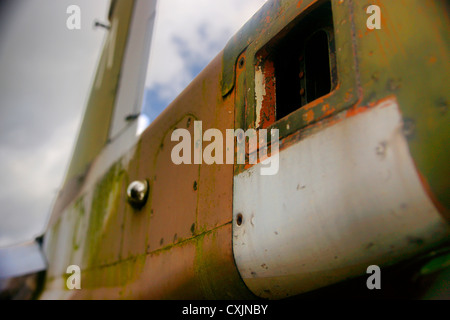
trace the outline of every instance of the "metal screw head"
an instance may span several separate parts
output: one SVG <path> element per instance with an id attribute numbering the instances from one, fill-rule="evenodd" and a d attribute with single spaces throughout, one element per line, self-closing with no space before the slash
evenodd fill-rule
<path id="1" fill-rule="evenodd" d="M 145 180 L 141 181 L 134 181 L 128 186 L 127 191 L 127 199 L 128 201 L 133 207 L 140 208 L 144 206 L 146 202 L 148 197 L 149 187 L 148 182 Z"/>

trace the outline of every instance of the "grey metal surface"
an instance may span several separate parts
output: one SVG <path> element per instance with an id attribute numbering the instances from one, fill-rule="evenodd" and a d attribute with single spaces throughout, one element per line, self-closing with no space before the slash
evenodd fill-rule
<path id="1" fill-rule="evenodd" d="M 46 269 L 47 263 L 39 245 L 34 241 L 8 247 L 0 248 L 0 279 L 4 279 L 13 278 L 38 272 L 42 271 Z"/>

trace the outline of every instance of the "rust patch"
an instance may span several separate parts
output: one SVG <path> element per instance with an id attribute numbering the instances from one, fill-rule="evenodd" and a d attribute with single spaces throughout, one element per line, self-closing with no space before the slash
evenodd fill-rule
<path id="1" fill-rule="evenodd" d="M 349 108 L 346 113 L 346 116 L 347 118 L 355 116 L 364 112 L 367 111 L 368 108 L 367 107 L 355 106 L 350 108 Z"/>
<path id="2" fill-rule="evenodd" d="M 308 124 L 312 122 L 313 120 L 314 122 L 314 111 L 312 110 L 310 110 L 306 112 L 303 116 L 304 119 Z"/>
<path id="3" fill-rule="evenodd" d="M 328 116 L 334 113 L 335 113 L 336 109 L 334 107 L 330 107 L 330 105 L 328 104 L 324 104 L 322 108 L 323 116 L 324 117 Z"/>
<path id="4" fill-rule="evenodd" d="M 435 64 L 437 62 L 437 58 L 435 56 L 431 56 L 428 61 L 429 64 Z"/>
<path id="5" fill-rule="evenodd" d="M 265 95 L 263 96 L 261 112 L 260 114 L 261 118 L 260 128 L 266 128 L 275 122 L 276 118 L 276 99 L 275 70 L 273 61 L 268 60 L 264 65 L 263 73 L 265 86 Z"/>

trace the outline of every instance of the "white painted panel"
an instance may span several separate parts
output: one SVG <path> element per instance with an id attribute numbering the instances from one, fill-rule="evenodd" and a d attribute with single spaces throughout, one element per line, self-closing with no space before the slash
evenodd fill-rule
<path id="1" fill-rule="evenodd" d="M 366 112 L 346 119 L 306 138 L 280 152 L 280 167 L 277 176 L 260 176 L 260 163 L 235 177 L 233 208 L 234 222 L 238 213 L 243 215 L 242 225 L 233 224 L 233 246 L 236 263 L 246 285 L 258 296 L 269 298 L 281 298 L 305 292 L 355 276 L 365 274 L 367 266 L 374 264 L 381 266 L 393 263 L 427 249 L 448 238 L 449 228 L 424 192 L 410 155 L 406 141 L 402 133 L 402 120 L 396 101 L 388 100 Z"/>
<path id="2" fill-rule="evenodd" d="M 114 113 L 110 133 L 110 139 L 113 140 L 120 134 L 128 134 L 130 139 L 129 146 L 136 140 L 137 121 L 126 121 L 126 116 L 137 114 L 141 112 L 144 88 L 148 62 L 154 22 L 156 11 L 156 0 L 137 0 L 134 8 L 131 26 L 123 63 Z"/>

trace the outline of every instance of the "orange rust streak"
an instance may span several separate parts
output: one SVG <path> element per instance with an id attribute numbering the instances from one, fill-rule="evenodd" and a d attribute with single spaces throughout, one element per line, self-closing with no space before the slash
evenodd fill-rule
<path id="1" fill-rule="evenodd" d="M 383 108 L 389 106 L 388 100 L 395 99 L 395 95 L 391 95 L 365 106 L 360 106 L 356 105 L 344 112 L 317 122 L 311 124 L 303 128 L 280 140 L 279 148 L 279 152 L 297 143 L 301 140 L 309 136 L 313 132 L 327 128 L 337 124 L 345 119 L 361 114 L 375 107 Z M 327 104 L 321 109 L 326 113 L 332 113 L 336 110 Z M 239 171 L 239 173 L 247 170 L 254 166 L 254 164 L 248 164 L 247 159 L 243 169 Z M 256 150 L 252 150 L 248 155 L 258 151 Z M 265 159 L 257 159 L 258 163 Z M 433 203 L 438 206 L 437 200 Z M 442 208 L 442 206 L 438 207 Z"/>
<path id="2" fill-rule="evenodd" d="M 308 123 L 312 123 L 310 122 L 314 121 L 314 114 L 313 110 L 310 110 L 306 112 L 303 116 L 304 120 Z"/>
<path id="3" fill-rule="evenodd" d="M 328 96 L 328 95 L 317 99 L 302 107 L 305 111 L 309 110 L 320 104 L 324 102 L 324 98 Z"/>
<path id="4" fill-rule="evenodd" d="M 263 98 L 261 112 L 261 122 L 260 127 L 264 129 L 268 127 L 276 121 L 276 94 L 275 89 L 276 91 L 275 80 L 275 70 L 273 62 L 268 60 L 264 66 L 264 70 L 265 86 L 266 94 Z"/>
<path id="5" fill-rule="evenodd" d="M 325 104 L 322 108 L 322 110 L 324 114 L 323 116 L 328 116 L 334 113 L 337 110 L 334 107 L 332 108 L 331 109 L 329 104 Z"/>
<path id="6" fill-rule="evenodd" d="M 359 107 L 355 106 L 356 107 L 349 108 L 346 114 L 346 116 L 347 118 L 355 116 L 364 112 L 367 111 L 368 107 L 364 106 Z"/>

